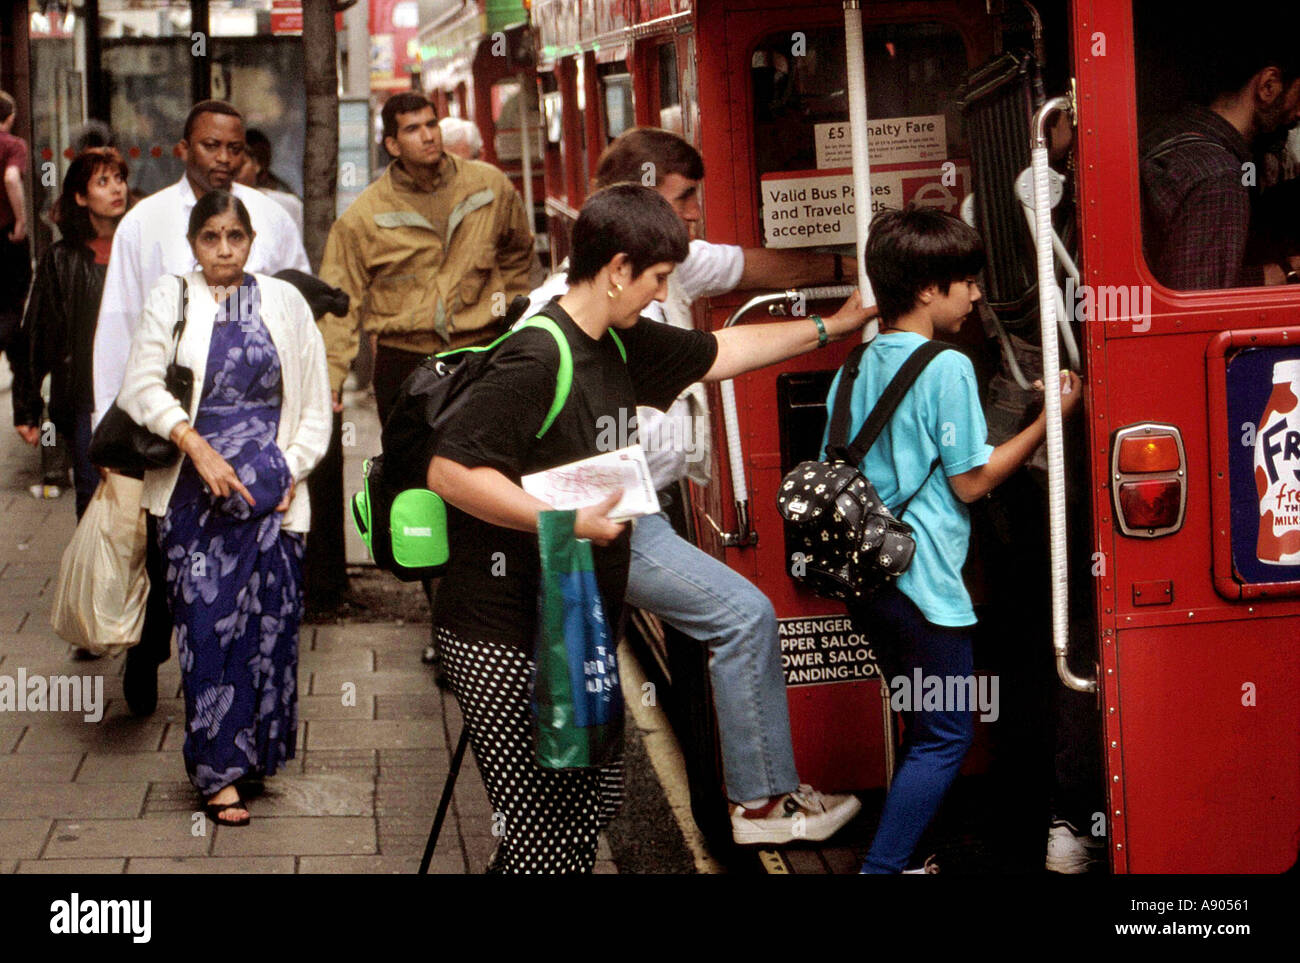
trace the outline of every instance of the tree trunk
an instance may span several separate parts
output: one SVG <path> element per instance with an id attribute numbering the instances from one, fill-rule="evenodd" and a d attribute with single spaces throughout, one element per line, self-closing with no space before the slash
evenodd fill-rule
<path id="1" fill-rule="evenodd" d="M 334 3 L 330 0 L 303 0 L 303 40 L 305 76 L 306 128 L 303 163 L 304 207 L 304 243 L 313 272 L 319 271 L 327 238 L 335 217 L 338 145 L 338 84 Z M 343 458 L 340 444 L 341 416 L 335 415 L 331 442 L 326 456 L 308 478 L 313 519 L 304 560 L 304 591 L 309 611 L 332 610 L 338 606 L 348 589 L 343 498 Z"/>
<path id="2" fill-rule="evenodd" d="M 338 145 L 337 44 L 332 0 L 303 0 L 303 19 L 302 38 L 304 53 L 306 108 L 306 132 L 303 164 L 304 202 L 304 243 L 313 271 L 318 271 L 329 231 L 335 218 Z"/>

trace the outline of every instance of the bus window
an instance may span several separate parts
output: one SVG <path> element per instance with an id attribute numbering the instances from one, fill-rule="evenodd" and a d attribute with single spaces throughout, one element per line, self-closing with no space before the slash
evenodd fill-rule
<path id="1" fill-rule="evenodd" d="M 609 143 L 618 136 L 635 125 L 632 78 L 628 72 L 625 64 L 620 62 L 600 66 L 599 70 L 603 112 L 605 142 Z"/>
<path id="2" fill-rule="evenodd" d="M 659 46 L 657 50 L 658 68 L 658 98 L 659 126 L 679 134 L 684 133 L 675 42 L 671 41 Z"/>
<path id="3" fill-rule="evenodd" d="M 547 132 L 548 154 L 553 150 L 558 150 L 561 195 L 571 204 L 579 207 L 585 194 L 588 177 L 587 143 L 584 116 L 587 101 L 585 85 L 584 58 L 579 56 L 556 63 L 553 81 L 547 79 L 549 75 L 543 74 L 544 103 Z"/>
<path id="4" fill-rule="evenodd" d="M 554 89 L 554 74 L 549 72 L 540 74 L 543 82 L 543 122 L 545 126 L 546 141 L 548 145 L 558 146 L 561 142 L 563 128 L 562 97 L 558 90 Z"/>
<path id="5" fill-rule="evenodd" d="M 491 99 L 495 132 L 495 152 L 499 163 L 519 163 L 522 157 L 520 114 L 520 83 L 516 80 L 503 80 L 493 85 Z M 525 96 L 528 103 L 532 148 L 530 153 L 534 163 L 539 159 L 541 144 L 538 99 L 536 84 L 529 82 L 525 88 Z"/>
<path id="6" fill-rule="evenodd" d="M 853 242 L 854 216 L 834 203 L 804 207 L 815 186 L 817 199 L 847 200 L 852 193 L 844 35 L 842 27 L 808 28 L 793 36 L 786 30 L 764 36 L 750 56 L 754 114 L 754 155 L 757 169 L 764 245 L 776 247 L 820 246 Z M 970 67 L 960 32 L 938 23 L 871 25 L 864 32 L 873 187 L 872 208 L 901 208 L 913 200 L 955 213 L 969 185 L 968 151 L 960 115 L 952 99 Z"/>
<path id="7" fill-rule="evenodd" d="M 592 68 L 588 61 L 591 54 L 574 56 L 574 96 L 570 103 L 575 103 L 577 112 L 573 122 L 577 135 L 577 141 L 574 152 L 576 159 L 575 180 L 576 188 L 570 200 L 579 207 L 586 194 L 590 178 L 590 161 L 588 155 L 588 143 L 586 113 L 589 107 L 587 71 Z"/>
<path id="8" fill-rule="evenodd" d="M 1300 135 L 1294 126 L 1300 118 L 1300 45 L 1296 40 L 1296 15 L 1271 9 L 1268 15 L 1225 20 L 1211 32 L 1186 20 L 1170 2 L 1133 3 L 1139 139 L 1137 162 L 1141 188 L 1143 252 L 1150 272 L 1161 284 L 1178 290 L 1234 288 L 1300 281 Z"/>
<path id="9" fill-rule="evenodd" d="M 683 136 L 692 143 L 698 143 L 700 120 L 700 110 L 698 97 L 697 68 L 695 53 L 695 39 L 693 35 L 685 37 L 685 55 L 681 78 L 681 88 L 683 131 Z"/>

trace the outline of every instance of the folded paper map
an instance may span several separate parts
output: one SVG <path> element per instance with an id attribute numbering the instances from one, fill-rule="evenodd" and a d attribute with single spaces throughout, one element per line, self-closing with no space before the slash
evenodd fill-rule
<path id="1" fill-rule="evenodd" d="M 598 503 L 617 490 L 624 495 L 607 517 L 621 521 L 659 512 L 660 507 L 643 450 L 639 444 L 521 477 L 521 484 L 525 491 L 559 510 L 575 509 Z"/>

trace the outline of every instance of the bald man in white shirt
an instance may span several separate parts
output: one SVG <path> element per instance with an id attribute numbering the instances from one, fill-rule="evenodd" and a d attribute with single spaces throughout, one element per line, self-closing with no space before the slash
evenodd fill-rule
<path id="1" fill-rule="evenodd" d="M 149 290 L 163 274 L 183 274 L 197 269 L 187 235 L 189 216 L 198 199 L 212 190 L 229 190 L 246 205 L 256 235 L 245 270 L 270 275 L 288 268 L 311 272 L 301 237 L 286 211 L 256 190 L 233 182 L 243 160 L 244 132 L 242 115 L 228 102 L 210 100 L 197 103 L 187 117 L 180 145 L 186 170 L 179 182 L 140 201 L 123 217 L 114 236 L 98 318 L 93 351 L 94 425 L 99 422 L 120 391 L 131 345 Z M 166 600 L 164 562 L 157 547 L 154 517 L 150 515 L 146 567 L 151 584 L 141 642 L 128 651 L 123 687 L 128 706 L 135 715 L 149 715 L 157 706 L 157 666 L 169 658 L 172 623 Z"/>

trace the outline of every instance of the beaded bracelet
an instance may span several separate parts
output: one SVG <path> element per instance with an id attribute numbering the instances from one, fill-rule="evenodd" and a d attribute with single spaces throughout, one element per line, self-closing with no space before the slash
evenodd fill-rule
<path id="1" fill-rule="evenodd" d="M 822 318 L 818 315 L 814 314 L 810 318 L 816 325 L 818 332 L 818 347 L 821 348 L 826 346 L 828 342 L 828 336 L 826 328 Z"/>

